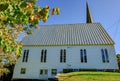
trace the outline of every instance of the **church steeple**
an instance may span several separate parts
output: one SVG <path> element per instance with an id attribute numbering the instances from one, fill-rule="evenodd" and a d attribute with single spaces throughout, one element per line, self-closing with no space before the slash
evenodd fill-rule
<path id="1" fill-rule="evenodd" d="M 92 16 L 91 16 L 89 7 L 87 1 L 86 4 L 86 23 L 93 23 Z"/>

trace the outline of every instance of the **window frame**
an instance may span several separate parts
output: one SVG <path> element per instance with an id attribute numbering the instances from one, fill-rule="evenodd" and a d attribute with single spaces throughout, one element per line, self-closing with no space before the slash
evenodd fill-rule
<path id="1" fill-rule="evenodd" d="M 41 57 L 40 62 L 42 63 L 46 63 L 47 59 L 47 50 L 46 49 L 42 49 L 41 52 Z"/>
<path id="2" fill-rule="evenodd" d="M 28 48 L 27 50 L 25 49 L 23 53 L 22 63 L 23 62 L 28 62 L 29 50 Z"/>
<path id="3" fill-rule="evenodd" d="M 102 62 L 105 63 L 109 63 L 109 58 L 108 51 L 105 47 L 105 49 L 101 49 L 102 58 Z"/>
<path id="4" fill-rule="evenodd" d="M 87 53 L 86 49 L 80 49 L 80 62 L 83 63 L 87 63 Z"/>
<path id="5" fill-rule="evenodd" d="M 66 63 L 66 49 L 61 49 L 60 52 L 60 63 Z"/>
<path id="6" fill-rule="evenodd" d="M 26 68 L 21 68 L 20 74 L 21 73 L 22 74 L 26 74 Z"/>
<path id="7" fill-rule="evenodd" d="M 51 69 L 51 73 L 52 75 L 56 75 L 57 73 L 57 69 Z"/>
<path id="8" fill-rule="evenodd" d="M 40 75 L 48 75 L 48 70 L 46 69 L 40 69 Z"/>

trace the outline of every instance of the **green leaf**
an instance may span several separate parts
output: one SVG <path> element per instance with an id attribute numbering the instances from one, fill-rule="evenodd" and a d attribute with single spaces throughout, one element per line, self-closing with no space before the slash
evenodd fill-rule
<path id="1" fill-rule="evenodd" d="M 13 6 L 11 5 L 9 5 L 9 9 L 11 13 L 13 10 Z"/>
<path id="2" fill-rule="evenodd" d="M 5 4 L 0 4 L 0 11 L 5 11 L 8 7 L 9 6 L 6 2 Z"/>
<path id="3" fill-rule="evenodd" d="M 24 24 L 27 24 L 29 19 L 26 15 L 23 15 L 22 20 Z"/>
<path id="4" fill-rule="evenodd" d="M 28 4 L 24 1 L 22 1 L 20 5 L 21 8 L 25 8 L 27 5 Z"/>
<path id="5" fill-rule="evenodd" d="M 10 16 L 13 16 L 14 14 L 14 12 L 10 12 Z"/>
<path id="6" fill-rule="evenodd" d="M 39 13 L 41 11 L 41 7 L 39 5 L 37 10 L 38 10 Z"/>
<path id="7" fill-rule="evenodd" d="M 4 44 L 4 39 L 2 37 L 0 44 L 2 47 Z"/>
<path id="8" fill-rule="evenodd" d="M 60 13 L 60 8 L 57 7 L 56 10 L 56 14 L 59 15 Z"/>

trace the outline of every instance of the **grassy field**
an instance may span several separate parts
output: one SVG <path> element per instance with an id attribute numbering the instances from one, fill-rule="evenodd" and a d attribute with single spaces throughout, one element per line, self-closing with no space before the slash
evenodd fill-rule
<path id="1" fill-rule="evenodd" d="M 73 72 L 71 73 L 61 74 L 59 77 L 59 81 L 120 81 L 120 73 L 110 72 Z"/>

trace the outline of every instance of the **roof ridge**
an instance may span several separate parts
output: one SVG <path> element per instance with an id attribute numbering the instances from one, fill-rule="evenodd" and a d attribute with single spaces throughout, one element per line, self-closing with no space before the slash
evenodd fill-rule
<path id="1" fill-rule="evenodd" d="M 61 25 L 78 25 L 91 24 L 101 24 L 98 22 L 94 22 L 96 23 L 79 23 L 67 24 L 53 24 L 43 25 L 39 25 L 39 27 L 44 26 L 54 26 L 58 25 L 56 26 Z"/>

